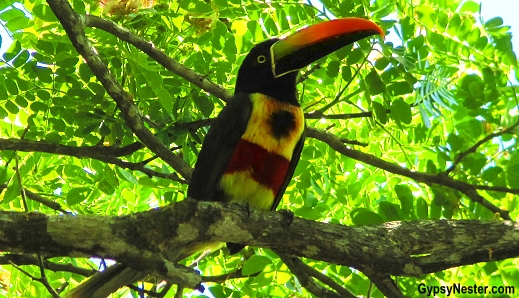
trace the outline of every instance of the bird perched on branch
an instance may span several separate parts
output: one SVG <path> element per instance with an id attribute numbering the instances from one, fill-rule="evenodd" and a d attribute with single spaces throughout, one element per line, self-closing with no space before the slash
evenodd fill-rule
<path id="1" fill-rule="evenodd" d="M 304 114 L 297 99 L 296 82 L 298 70 L 339 49 L 363 38 L 377 34 L 383 35 L 382 29 L 368 20 L 357 18 L 348 18 L 328 21 L 310 26 L 282 39 L 270 39 L 254 46 L 241 64 L 236 81 L 235 94 L 218 116 L 205 137 L 188 189 L 188 196 L 196 200 L 247 203 L 251 208 L 275 211 L 292 177 L 301 154 L 304 141 Z M 72 291 L 67 297 L 105 297 L 134 279 L 143 278 L 143 274 L 137 274 L 125 265 L 119 264 L 114 268 L 110 268 L 99 275 L 106 274 L 107 278 L 94 277 L 92 282 L 88 281 Z M 236 253 L 243 248 L 245 244 L 227 243 L 231 253 Z M 186 251 L 185 256 L 197 251 Z"/>

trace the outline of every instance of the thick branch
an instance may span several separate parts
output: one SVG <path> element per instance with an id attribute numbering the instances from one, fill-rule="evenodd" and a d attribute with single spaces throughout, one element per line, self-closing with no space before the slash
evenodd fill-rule
<path id="1" fill-rule="evenodd" d="M 519 256 L 519 224 L 506 221 L 483 222 L 474 220 L 460 221 L 424 221 L 390 222 L 382 225 L 350 227 L 316 222 L 297 218 L 290 222 L 285 214 L 278 212 L 262 212 L 232 204 L 186 200 L 163 208 L 126 216 L 94 216 L 84 215 L 47 216 L 36 213 L 20 213 L 0 212 L 0 231 L 4 236 L 0 241 L 0 250 L 15 253 L 36 253 L 49 256 L 99 257 L 112 258 L 134 268 L 149 271 L 155 266 L 163 276 L 165 268 L 173 264 L 163 259 L 175 260 L 185 247 L 198 242 L 234 242 L 273 249 L 280 252 L 356 268 L 366 273 L 403 276 L 415 276 L 456 266 L 503 259 Z M 192 285 L 193 281 L 183 283 Z"/>
<path id="2" fill-rule="evenodd" d="M 114 76 L 108 69 L 94 49 L 85 34 L 82 20 L 78 14 L 73 10 L 68 1 L 64 0 L 47 0 L 50 7 L 64 28 L 73 45 L 81 56 L 85 59 L 92 71 L 116 103 L 126 123 L 137 136 L 148 148 L 159 156 L 185 178 L 189 178 L 191 174 L 192 170 L 183 160 L 174 154 L 163 144 L 145 127 L 140 115 L 139 111 L 133 103 L 131 98 L 123 89 Z"/>

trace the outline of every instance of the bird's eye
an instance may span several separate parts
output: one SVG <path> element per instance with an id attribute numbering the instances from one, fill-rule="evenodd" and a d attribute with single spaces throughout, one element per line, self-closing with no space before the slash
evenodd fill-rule
<path id="1" fill-rule="evenodd" d="M 259 63 L 264 63 L 266 61 L 266 57 L 263 55 L 261 55 L 257 57 L 258 64 Z"/>

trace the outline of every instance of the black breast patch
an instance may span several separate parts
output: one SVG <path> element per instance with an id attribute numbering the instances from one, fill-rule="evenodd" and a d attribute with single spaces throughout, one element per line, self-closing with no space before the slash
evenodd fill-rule
<path id="1" fill-rule="evenodd" d="M 272 135 L 278 140 L 289 135 L 292 130 L 296 127 L 295 116 L 291 112 L 282 110 L 277 112 L 273 113 L 270 118 L 270 123 Z"/>

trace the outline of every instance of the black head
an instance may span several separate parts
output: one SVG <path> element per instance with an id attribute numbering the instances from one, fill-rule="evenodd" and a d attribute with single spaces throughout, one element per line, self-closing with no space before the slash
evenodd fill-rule
<path id="1" fill-rule="evenodd" d="M 366 37 L 376 34 L 384 35 L 382 29 L 375 24 L 367 20 L 355 18 L 333 20 L 313 25 L 299 31 L 281 40 L 277 39 L 270 39 L 255 46 L 245 58 L 239 70 L 235 89 L 235 93 L 261 93 L 283 102 L 298 105 L 296 94 L 296 77 L 299 69 L 347 45 Z"/>
<path id="2" fill-rule="evenodd" d="M 235 89 L 235 93 L 243 92 L 244 93 L 259 93 L 267 95 L 277 100 L 291 104 L 298 105 L 296 93 L 296 80 L 297 72 L 292 72 L 275 79 L 272 68 L 271 46 L 279 40 L 277 39 L 271 39 L 260 43 L 253 47 L 242 63 L 239 69 Z"/>

